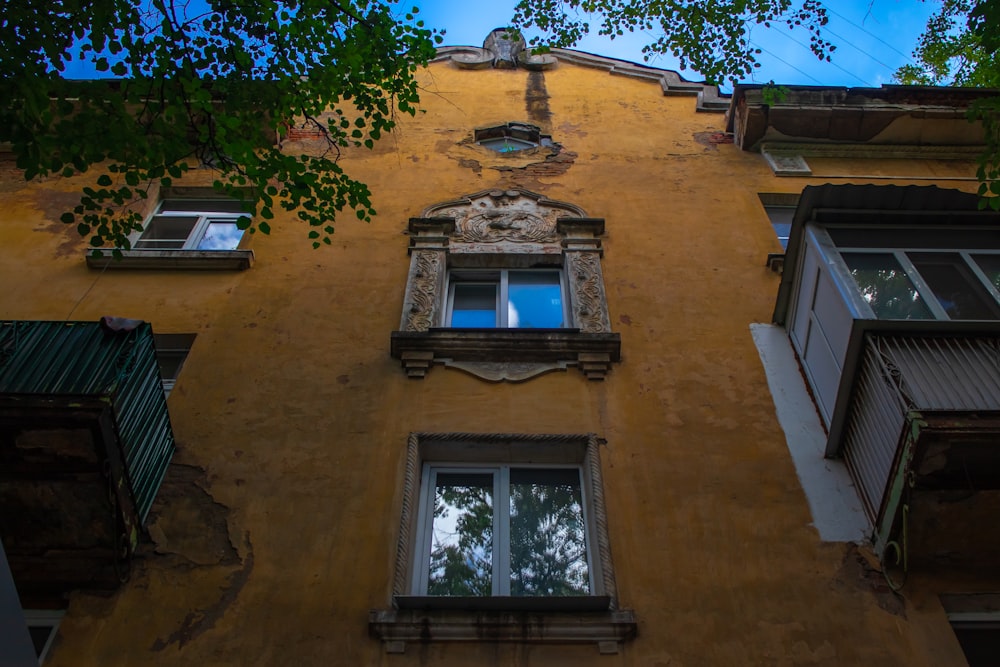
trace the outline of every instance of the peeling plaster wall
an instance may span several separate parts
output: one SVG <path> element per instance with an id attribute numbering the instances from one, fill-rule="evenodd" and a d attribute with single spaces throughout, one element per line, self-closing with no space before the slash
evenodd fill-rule
<path id="1" fill-rule="evenodd" d="M 17 319 L 94 319 L 107 314 L 150 320 L 156 331 L 199 334 L 168 403 L 179 449 L 149 520 L 149 538 L 137 558 L 131 579 L 112 597 L 73 594 L 49 666 L 181 665 L 547 665 L 721 666 L 742 665 L 958 665 L 963 658 L 935 594 L 985 583 L 916 576 L 899 597 L 887 589 L 865 545 L 820 542 L 789 456 L 748 325 L 769 320 L 779 278 L 764 267 L 765 255 L 780 249 L 756 193 L 797 192 L 812 180 L 774 178 L 761 157 L 709 139 L 725 129 L 722 115 L 697 114 L 693 97 L 664 97 L 659 85 L 562 63 L 553 72 L 465 71 L 442 61 L 422 73 L 424 109 L 371 151 L 347 150 L 343 167 L 371 187 L 379 216 L 369 225 L 344 215 L 330 247 L 315 251 L 290 215 L 274 222 L 272 236 L 253 239 L 256 266 L 243 273 L 91 271 L 84 264 L 85 243 L 57 222 L 84 177 L 20 183 L 10 163 L 4 163 L 0 217 L 0 314 Z M 408 432 L 596 433 L 607 441 L 601 452 L 619 604 L 636 612 L 640 634 L 616 656 L 599 656 L 595 647 L 411 644 L 403 655 L 388 655 L 367 630 L 368 610 L 389 606 Z M 437 366 L 423 380 L 409 380 L 389 354 L 389 335 L 398 325 L 408 267 L 406 223 L 427 206 L 482 189 L 513 187 L 530 189 L 607 219 L 603 267 L 613 330 L 622 333 L 622 359 L 603 382 L 589 382 L 579 372 L 551 373 L 520 384 L 492 384 Z M 552 135 L 559 149 L 504 158 L 469 143 L 473 128 L 511 121 L 533 122 Z M 209 183 L 207 173 L 191 175 L 184 184 Z"/>

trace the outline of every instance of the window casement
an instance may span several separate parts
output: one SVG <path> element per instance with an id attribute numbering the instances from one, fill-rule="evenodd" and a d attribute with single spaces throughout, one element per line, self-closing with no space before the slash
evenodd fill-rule
<path id="1" fill-rule="evenodd" d="M 410 219 L 410 268 L 399 331 L 393 332 L 391 354 L 400 360 L 408 376 L 421 379 L 434 364 L 465 371 L 488 381 L 521 381 L 546 372 L 576 366 L 591 380 L 603 380 L 612 363 L 620 360 L 620 335 L 611 331 L 601 263 L 604 220 L 586 217 L 580 208 L 521 190 L 491 191 L 470 195 L 458 201 L 435 205 L 425 210 L 424 217 Z"/>
<path id="2" fill-rule="evenodd" d="M 587 513 L 579 466 L 549 467 L 508 465 L 472 466 L 425 464 L 422 476 L 418 543 L 414 564 L 414 594 L 449 596 L 567 596 L 592 594 Z"/>
<path id="3" fill-rule="evenodd" d="M 150 216 L 143 222 L 143 229 L 130 236 L 130 248 L 116 251 L 117 258 L 106 252 L 103 257 L 94 257 L 88 252 L 87 263 L 90 268 L 115 269 L 245 270 L 253 264 L 253 251 L 245 247 L 249 236 L 245 232 L 248 220 L 247 204 L 241 200 L 209 195 L 214 191 L 204 188 L 179 188 L 165 193 Z M 185 196 L 190 191 L 194 196 Z"/>
<path id="4" fill-rule="evenodd" d="M 516 328 L 565 328 L 567 320 L 565 293 L 562 271 L 550 269 L 535 270 L 502 269 L 495 271 L 449 271 L 448 301 L 445 320 L 449 327 Z"/>
<path id="5" fill-rule="evenodd" d="M 413 433 L 408 439 L 403 497 L 391 609 L 372 611 L 370 632 L 383 641 L 388 652 L 403 652 L 407 641 L 476 641 L 487 627 L 490 640 L 515 642 L 596 643 L 602 652 L 617 653 L 620 643 L 635 635 L 634 613 L 618 609 L 609 541 L 599 454 L 600 440 L 593 434 L 572 435 Z"/>
<path id="6" fill-rule="evenodd" d="M 998 320 L 1000 315 L 1000 237 L 995 230 L 976 228 L 930 228 L 909 230 L 904 234 L 892 229 L 869 229 L 846 226 L 828 226 L 813 232 L 820 244 L 833 244 L 869 313 L 862 308 L 863 314 L 879 319 L 910 320 Z"/>
<path id="7" fill-rule="evenodd" d="M 510 122 L 502 125 L 479 128 L 474 131 L 474 142 L 480 146 L 499 153 L 512 153 L 542 146 L 552 146 L 551 136 L 542 133 L 539 127 L 526 123 Z"/>
<path id="8" fill-rule="evenodd" d="M 216 199 L 163 199 L 155 212 L 144 225 L 144 229 L 131 246 L 138 250 L 182 250 L 231 251 L 237 249 L 244 234 L 245 226 L 241 229 L 240 218 L 246 219 L 245 204 L 238 200 Z"/>

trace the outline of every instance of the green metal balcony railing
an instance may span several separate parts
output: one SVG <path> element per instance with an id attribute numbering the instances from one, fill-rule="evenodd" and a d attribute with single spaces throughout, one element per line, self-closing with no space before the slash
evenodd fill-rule
<path id="1" fill-rule="evenodd" d="M 0 321 L 0 395 L 10 398 L 40 398 L 55 406 L 61 404 L 72 405 L 75 398 L 95 398 L 111 406 L 115 429 L 129 489 L 140 521 L 145 520 L 174 451 L 174 440 L 159 373 L 151 326 L 143 322 L 130 331 L 111 331 L 94 322 Z"/>
<path id="2" fill-rule="evenodd" d="M 142 526 L 160 488 L 175 447 L 150 324 L 127 320 L 122 328 L 94 322 L 0 321 L 0 533 L 19 592 L 32 596 L 57 596 L 75 588 L 113 590 L 128 574 L 130 558 L 137 546 Z"/>

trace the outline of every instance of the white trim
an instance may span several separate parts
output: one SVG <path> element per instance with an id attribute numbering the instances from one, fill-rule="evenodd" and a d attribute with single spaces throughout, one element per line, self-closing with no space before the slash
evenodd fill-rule
<path id="1" fill-rule="evenodd" d="M 776 325 L 750 324 L 750 331 L 760 356 L 774 404 L 778 421 L 785 435 L 786 443 L 810 509 L 814 526 L 818 532 L 821 540 L 828 542 L 859 542 L 866 540 L 871 528 L 845 464 L 841 461 L 825 458 L 826 433 L 802 377 L 792 346 L 784 329 Z"/>

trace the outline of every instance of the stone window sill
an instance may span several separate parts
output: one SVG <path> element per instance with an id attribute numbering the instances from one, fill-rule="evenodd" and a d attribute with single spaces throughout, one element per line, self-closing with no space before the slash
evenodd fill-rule
<path id="1" fill-rule="evenodd" d="M 369 617 L 369 631 L 371 636 L 383 642 L 387 653 L 404 653 L 407 642 L 501 642 L 571 644 L 596 644 L 601 654 L 617 654 L 622 643 L 635 637 L 637 625 L 633 610 L 606 610 L 607 598 L 596 597 L 604 602 L 605 610 L 591 611 L 580 601 L 591 601 L 590 597 L 576 599 L 584 606 L 574 611 L 549 611 L 531 607 L 538 599 L 502 598 L 498 602 L 520 609 L 459 609 L 449 608 L 372 610 Z M 396 597 L 397 604 L 407 605 L 406 597 Z"/>
<path id="2" fill-rule="evenodd" d="M 451 365 L 488 379 L 513 379 L 509 377 L 488 377 L 475 371 L 475 364 L 492 365 L 500 363 L 515 364 L 524 370 L 522 379 L 550 370 L 576 365 L 590 380 L 603 380 L 612 363 L 620 361 L 620 335 L 616 333 L 585 333 L 575 329 L 494 329 L 433 328 L 425 332 L 397 331 L 391 333 L 391 355 L 402 362 L 403 367 L 409 377 L 422 379 L 433 364 Z"/>
<path id="3" fill-rule="evenodd" d="M 118 269 L 137 270 L 201 270 L 240 271 L 248 269 L 253 265 L 254 255 L 252 249 L 219 251 L 179 250 L 134 250 L 122 251 L 122 256 L 119 260 L 112 257 L 108 250 L 103 257 L 95 258 L 88 253 L 86 260 L 88 268 L 104 270 Z"/>

